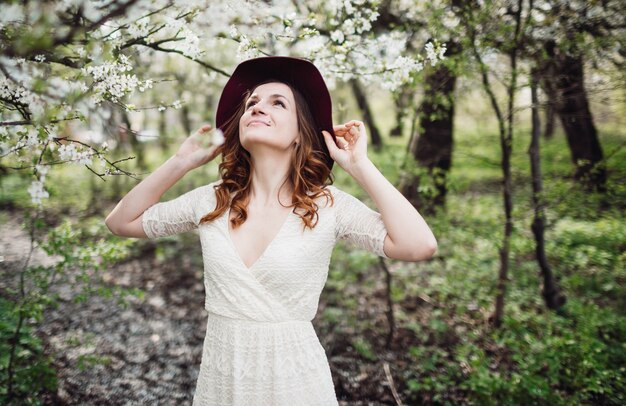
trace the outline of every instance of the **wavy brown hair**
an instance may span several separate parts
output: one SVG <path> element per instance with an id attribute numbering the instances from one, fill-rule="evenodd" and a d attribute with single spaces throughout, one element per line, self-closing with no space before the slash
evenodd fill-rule
<path id="1" fill-rule="evenodd" d="M 303 222 L 303 227 L 314 228 L 318 221 L 318 206 L 314 200 L 323 195 L 333 203 L 332 193 L 325 187 L 335 182 L 332 173 L 324 161 L 322 140 L 318 132 L 322 132 L 317 126 L 306 100 L 301 93 L 288 83 L 278 80 L 267 80 L 254 88 L 266 83 L 276 82 L 285 84 L 292 90 L 296 104 L 296 111 L 300 141 L 296 146 L 292 161 L 292 168 L 281 188 L 289 181 L 293 186 L 292 205 L 283 207 L 294 207 L 293 211 L 300 209 L 302 213 L 297 213 Z M 241 146 L 239 135 L 239 121 L 245 110 L 245 102 L 255 89 L 249 89 L 244 95 L 235 113 L 225 123 L 223 127 L 225 141 L 221 148 L 222 161 L 219 165 L 219 172 L 223 182 L 214 186 L 217 202 L 215 209 L 202 217 L 200 224 L 215 220 L 230 208 L 235 214 L 234 218 L 230 220 L 234 229 L 246 221 L 251 183 L 251 154 Z"/>

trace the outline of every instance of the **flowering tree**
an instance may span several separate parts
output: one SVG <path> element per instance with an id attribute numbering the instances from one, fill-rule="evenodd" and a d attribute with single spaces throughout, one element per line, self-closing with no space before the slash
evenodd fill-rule
<path id="1" fill-rule="evenodd" d="M 379 17 L 379 1 L 220 1 L 207 3 L 195 0 L 45 0 L 38 2 L 4 2 L 0 17 L 0 172 L 17 171 L 32 173 L 33 179 L 28 189 L 34 209 L 29 213 L 31 241 L 67 259 L 51 268 L 24 265 L 19 274 L 20 286 L 11 294 L 15 299 L 8 312 L 12 317 L 9 347 L 1 349 L 10 355 L 0 366 L 0 384 L 6 384 L 7 391 L 0 391 L 0 402 L 15 399 L 24 394 L 36 395 L 47 383 L 29 367 L 42 360 L 34 355 L 24 360 L 19 349 L 29 345 L 22 337 L 28 336 L 28 320 L 41 320 L 44 309 L 58 300 L 48 290 L 59 275 L 84 270 L 83 280 L 90 286 L 92 272 L 123 256 L 127 243 L 104 240 L 101 233 L 78 239 L 75 234 L 76 225 L 64 225 L 41 236 L 43 204 L 49 196 L 45 178 L 56 165 L 81 165 L 103 180 L 112 175 L 135 175 L 123 167 L 127 158 L 113 160 L 105 139 L 75 137 L 71 126 L 77 123 L 90 126 L 94 120 L 109 123 L 118 115 L 148 109 L 163 113 L 168 109 L 185 109 L 187 99 L 198 98 L 196 89 L 212 89 L 217 93 L 227 79 L 229 71 L 241 60 L 262 55 L 290 55 L 308 58 L 318 66 L 331 86 L 336 82 L 359 77 L 367 83 L 376 83 L 393 90 L 419 72 L 427 62 L 434 64 L 443 57 L 446 48 L 433 43 L 426 47 L 426 56 L 407 48 L 408 35 L 400 31 L 375 35 L 373 25 Z M 178 97 L 176 87 L 183 83 L 191 90 Z M 30 372 L 32 381 L 27 385 L 23 382 Z M 93 293 L 93 288 L 82 295 L 83 299 Z M 0 336 L 4 337 L 7 327 L 2 327 Z M 176 57 L 178 66 L 169 64 Z M 183 64 L 185 73 L 177 71 Z"/>
<path id="2" fill-rule="evenodd" d="M 392 32 L 376 36 L 372 32 L 372 24 L 378 17 L 378 2 L 360 0 L 298 3 L 289 1 L 259 2 L 255 1 L 213 2 L 208 6 L 199 1 L 137 0 L 96 1 L 76 0 L 38 2 L 14 2 L 5 7 L 0 17 L 1 40 L 0 73 L 0 153 L 5 169 L 30 170 L 35 177 L 29 189 L 33 204 L 40 204 L 48 195 L 45 186 L 46 173 L 52 165 L 67 163 L 81 164 L 102 178 L 110 175 L 131 174 L 123 169 L 119 162 L 107 159 L 107 144 L 93 145 L 62 134 L 67 122 L 110 114 L 111 107 L 118 106 L 128 111 L 144 107 L 128 102 L 130 98 L 161 84 L 154 78 L 159 69 L 158 60 L 165 54 L 177 54 L 195 63 L 206 73 L 205 78 L 208 86 L 220 85 L 227 77 L 227 73 L 238 61 L 255 56 L 288 54 L 312 59 L 332 85 L 337 80 L 345 80 L 358 76 L 368 82 L 377 82 L 389 89 L 395 89 L 421 69 L 426 59 L 434 64 L 443 57 L 446 47 L 428 44 L 426 57 L 405 52 L 407 37 L 403 32 Z M 153 108 L 181 107 L 181 100 L 164 101 Z"/>

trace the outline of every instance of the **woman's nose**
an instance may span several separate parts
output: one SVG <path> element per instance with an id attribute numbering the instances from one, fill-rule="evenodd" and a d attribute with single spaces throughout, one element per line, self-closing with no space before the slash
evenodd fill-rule
<path id="1" fill-rule="evenodd" d="M 262 107 L 262 103 L 259 101 L 252 106 L 252 112 L 253 114 L 262 113 L 260 114 L 265 114 L 264 108 Z"/>

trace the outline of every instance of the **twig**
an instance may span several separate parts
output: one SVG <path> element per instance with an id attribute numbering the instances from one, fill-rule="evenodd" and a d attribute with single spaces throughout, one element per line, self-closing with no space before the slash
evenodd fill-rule
<path id="1" fill-rule="evenodd" d="M 18 121 L 12 121 L 0 122 L 0 126 L 8 126 L 29 125 L 39 125 L 39 123 L 34 122 L 31 120 L 22 120 Z M 64 121 L 68 121 L 72 120 L 81 119 L 81 117 L 77 116 L 73 117 L 70 117 L 62 119 L 52 120 L 46 122 L 45 124 L 54 124 L 59 123 Z"/>
<path id="2" fill-rule="evenodd" d="M 384 362 L 383 366 L 387 380 L 389 384 L 392 394 L 398 406 L 402 406 L 404 405 L 395 387 L 394 381 L 392 376 L 391 373 L 389 365 L 387 362 Z"/>

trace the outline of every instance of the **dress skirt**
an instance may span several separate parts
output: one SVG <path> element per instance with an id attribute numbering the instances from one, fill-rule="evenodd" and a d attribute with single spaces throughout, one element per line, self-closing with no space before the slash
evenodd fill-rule
<path id="1" fill-rule="evenodd" d="M 324 406 L 338 405 L 327 357 L 321 345 L 311 322 L 295 320 L 274 322 L 235 319 L 209 312 L 201 364 L 193 402 L 193 406 L 227 405 L 248 406 L 257 405 L 278 406 L 309 405 Z"/>

